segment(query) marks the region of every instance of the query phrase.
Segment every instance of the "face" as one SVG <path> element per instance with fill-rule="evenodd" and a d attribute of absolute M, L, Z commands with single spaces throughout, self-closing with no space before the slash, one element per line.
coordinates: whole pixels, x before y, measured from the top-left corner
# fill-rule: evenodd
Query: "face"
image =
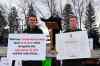
<path fill-rule="evenodd" d="M 71 30 L 72 29 L 73 30 L 77 29 L 77 19 L 73 17 L 73 18 L 70 19 Z"/>
<path fill-rule="evenodd" d="M 37 18 L 32 16 L 33 17 L 28 17 L 28 24 L 30 27 L 31 28 L 35 28 L 37 23 Z"/>

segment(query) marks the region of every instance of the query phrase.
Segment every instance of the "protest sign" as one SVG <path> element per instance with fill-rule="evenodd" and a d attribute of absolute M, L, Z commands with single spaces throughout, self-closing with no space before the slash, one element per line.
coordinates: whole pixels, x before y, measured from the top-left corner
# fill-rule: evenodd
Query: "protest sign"
<path fill-rule="evenodd" d="M 0 64 L 2 66 L 12 66 L 12 60 L 10 60 L 6 57 L 1 57 Z"/>
<path fill-rule="evenodd" d="M 93 38 L 89 38 L 89 41 L 90 49 L 93 50 Z"/>
<path fill-rule="evenodd" d="M 80 31 L 76 32 L 72 32 L 66 33 L 57 34 L 56 37 L 56 49 L 58 53 L 57 55 L 57 59 L 61 60 L 66 59 L 72 59 L 85 58 L 89 58 L 91 55 L 90 51 L 89 42 L 88 38 L 87 33 L 86 31 Z"/>
<path fill-rule="evenodd" d="M 16 60 L 45 60 L 46 54 L 46 36 L 43 34 L 9 34 L 8 45 L 8 49 L 7 56 L 9 59 Z"/>

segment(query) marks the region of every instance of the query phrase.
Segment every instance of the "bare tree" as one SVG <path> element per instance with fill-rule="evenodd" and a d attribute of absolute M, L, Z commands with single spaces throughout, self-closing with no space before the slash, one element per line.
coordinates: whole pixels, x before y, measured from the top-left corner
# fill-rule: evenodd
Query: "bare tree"
<path fill-rule="evenodd" d="M 63 13 L 62 4 L 62 0 L 60 0 L 60 8 L 61 16 Z"/>
<path fill-rule="evenodd" d="M 47 5 L 50 9 L 51 8 L 50 4 L 50 0 L 46 0 Z"/>
<path fill-rule="evenodd" d="M 51 13 L 51 17 L 52 16 L 58 15 L 57 8 L 56 9 L 57 5 L 56 0 L 46 0 L 47 5 L 49 8 Z"/>
<path fill-rule="evenodd" d="M 22 10 L 18 12 L 19 14 L 20 19 L 19 17 L 20 24 L 20 28 L 19 28 L 21 33 L 22 32 L 23 32 L 24 29 L 26 25 L 27 18 L 28 14 L 27 14 L 29 9 L 30 8 L 28 8 L 31 3 L 31 1 L 29 0 L 20 0 L 20 4 L 19 2 L 17 5 L 19 8 L 19 10 Z"/>
<path fill-rule="evenodd" d="M 82 28 L 82 19 L 83 21 L 85 14 L 84 16 L 85 13 L 87 4 L 89 0 L 77 0 L 79 1 L 75 0 L 70 0 L 72 1 L 73 9 L 75 16 L 77 16 L 80 24 L 79 28 L 80 27 L 81 30 Z"/>
<path fill-rule="evenodd" d="M 20 4 L 17 5 L 24 11 L 21 12 L 25 15 L 25 19 L 26 19 L 28 10 L 28 8 L 31 3 L 31 1 L 29 0 L 21 0 Z"/>

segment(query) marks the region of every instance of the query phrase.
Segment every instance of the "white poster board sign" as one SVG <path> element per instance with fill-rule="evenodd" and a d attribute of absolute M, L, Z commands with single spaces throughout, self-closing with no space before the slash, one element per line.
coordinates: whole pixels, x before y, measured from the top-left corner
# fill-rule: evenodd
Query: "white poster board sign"
<path fill-rule="evenodd" d="M 89 41 L 90 49 L 93 50 L 93 38 L 89 38 Z"/>
<path fill-rule="evenodd" d="M 59 60 L 68 59 L 72 59 L 85 58 L 89 58 L 91 55 L 90 51 L 89 42 L 88 38 L 87 33 L 86 31 L 79 31 L 77 32 L 64 33 L 58 34 L 56 36 L 56 49 L 58 53 L 57 55 L 57 59 Z"/>
<path fill-rule="evenodd" d="M 46 54 L 46 36 L 43 34 L 9 34 L 8 45 L 7 57 L 10 59 L 15 60 L 45 60 Z"/>
<path fill-rule="evenodd" d="M 5 57 L 1 57 L 0 64 L 0 66 L 12 66 L 12 60 L 9 60 L 9 59 Z"/>
<path fill-rule="evenodd" d="M 22 61 L 20 60 L 15 60 L 15 66 L 22 66 Z"/>

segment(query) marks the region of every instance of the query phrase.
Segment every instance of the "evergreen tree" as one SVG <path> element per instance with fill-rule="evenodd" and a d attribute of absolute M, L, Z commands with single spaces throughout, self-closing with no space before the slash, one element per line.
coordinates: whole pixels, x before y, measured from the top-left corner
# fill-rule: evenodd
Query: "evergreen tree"
<path fill-rule="evenodd" d="M 4 29 L 4 28 L 7 24 L 7 22 L 2 14 L 2 11 L 0 11 L 0 31 L 1 33 Z"/>
<path fill-rule="evenodd" d="M 7 42 L 8 38 L 7 40 L 8 36 L 8 31 L 9 30 L 5 29 L 6 24 L 7 26 L 7 21 L 6 21 L 4 16 L 3 15 L 2 11 L 0 9 L 0 46 L 7 46 Z"/>
<path fill-rule="evenodd" d="M 18 22 L 18 16 L 17 12 L 16 7 L 12 7 L 10 12 L 8 16 L 8 18 L 10 29 L 10 33 L 13 33 L 18 30 L 19 23 Z"/>
<path fill-rule="evenodd" d="M 90 1 L 87 7 L 86 14 L 85 27 L 88 32 L 90 38 L 91 36 L 92 38 L 92 36 L 91 32 L 92 34 L 95 30 L 95 33 L 97 28 L 96 25 L 97 27 L 95 20 L 95 12 L 91 2 Z"/>
<path fill-rule="evenodd" d="M 95 26 L 97 26 L 95 20 L 95 12 L 93 6 L 91 2 L 90 1 L 87 7 L 86 14 L 86 16 L 85 27 L 88 32 L 88 36 L 89 38 L 93 38 L 94 49 L 95 47 L 96 49 L 99 45 L 100 48 L 98 41 L 99 40 L 98 33 L 98 28 Z"/>
<path fill-rule="evenodd" d="M 86 14 L 86 16 L 85 27 L 87 31 L 90 31 L 96 27 L 95 16 L 95 12 L 93 7 L 91 3 L 92 2 L 90 2 L 87 7 Z"/>
<path fill-rule="evenodd" d="M 64 20 L 65 24 L 64 22 L 64 29 L 63 27 L 64 32 L 70 32 L 71 31 L 70 24 L 70 18 L 73 14 L 71 4 L 66 4 L 64 9 L 63 12 L 64 17 L 65 21 Z"/>

